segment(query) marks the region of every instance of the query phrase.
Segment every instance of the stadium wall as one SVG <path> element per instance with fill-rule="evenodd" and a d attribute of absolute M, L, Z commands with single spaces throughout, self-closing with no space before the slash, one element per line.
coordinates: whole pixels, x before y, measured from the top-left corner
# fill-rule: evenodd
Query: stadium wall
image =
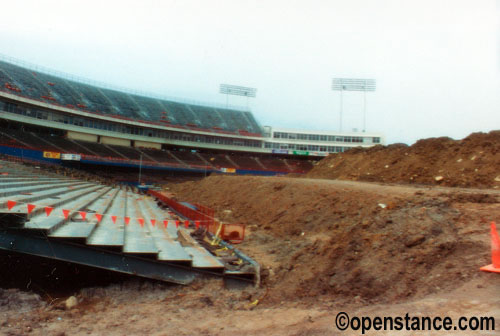
<path fill-rule="evenodd" d="M 5 146 L 0 146 L 0 154 L 16 157 L 21 159 L 25 159 L 39 161 L 48 162 L 56 164 L 60 164 L 63 160 L 52 158 L 44 158 L 44 152 L 42 151 L 30 149 L 13 147 Z"/>
<path fill-rule="evenodd" d="M 79 132 L 69 131 L 67 132 L 67 136 L 69 139 L 78 140 L 92 142 L 97 142 L 98 140 L 98 136 L 93 134 L 81 133 Z"/>
<path fill-rule="evenodd" d="M 250 170 L 240 169 L 236 169 L 236 174 L 239 175 L 250 175 L 269 176 L 286 175 L 289 173 L 284 173 L 273 171 L 262 171 Z"/>
<path fill-rule="evenodd" d="M 160 150 L 161 148 L 161 144 L 157 143 L 141 141 L 140 142 L 139 140 L 134 142 L 134 147 L 140 147 L 156 149 Z"/>
<path fill-rule="evenodd" d="M 100 139 L 100 143 L 105 144 L 122 146 L 126 146 L 130 147 L 130 140 L 111 137 L 101 136 Z"/>

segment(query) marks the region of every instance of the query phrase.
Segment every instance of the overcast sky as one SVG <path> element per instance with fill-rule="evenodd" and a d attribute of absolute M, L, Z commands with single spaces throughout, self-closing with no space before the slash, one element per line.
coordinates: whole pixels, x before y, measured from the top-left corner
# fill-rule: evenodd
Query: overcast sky
<path fill-rule="evenodd" d="M 257 88 L 257 98 L 249 102 L 251 110 L 262 125 L 325 130 L 339 130 L 340 93 L 331 91 L 331 80 L 335 77 L 372 78 L 377 79 L 377 92 L 367 94 L 367 131 L 384 132 L 388 143 L 399 142 L 411 143 L 421 138 L 439 136 L 462 138 L 472 132 L 500 129 L 500 0 L 431 0 L 409 1 L 398 0 L 248 1 L 229 0 L 97 1 L 2 0 L 0 26 L 0 53 L 61 71 L 113 84 L 166 95 L 225 104 L 226 98 L 218 93 L 220 82 Z M 363 129 L 363 93 L 344 92 L 344 130 Z M 228 103 L 246 106 L 245 98 L 231 96 Z"/>

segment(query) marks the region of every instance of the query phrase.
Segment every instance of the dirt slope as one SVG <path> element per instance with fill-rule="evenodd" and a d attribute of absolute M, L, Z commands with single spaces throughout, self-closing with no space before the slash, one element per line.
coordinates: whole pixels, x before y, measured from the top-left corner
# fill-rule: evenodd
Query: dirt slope
<path fill-rule="evenodd" d="M 117 284 L 88 288 L 80 272 L 75 272 L 75 281 L 61 278 L 79 303 L 72 309 L 63 308 L 69 293 L 49 291 L 40 278 L 58 277 L 59 268 L 36 266 L 13 290 L 0 290 L 0 335 L 145 335 L 338 335 L 334 320 L 338 311 L 346 311 L 352 316 L 401 316 L 401 312 L 424 316 L 495 316 L 497 331 L 500 327 L 499 274 L 479 272 L 479 267 L 490 263 L 489 221 L 496 220 L 500 229 L 500 190 L 495 179 L 499 174 L 498 131 L 487 134 L 475 134 L 459 142 L 448 139 L 428 139 L 411 146 L 393 146 L 351 151 L 322 161 L 316 173 L 333 174 L 328 178 L 435 184 L 435 174 L 443 175 L 440 185 L 395 185 L 325 179 L 235 176 L 214 176 L 198 181 L 171 184 L 167 187 L 181 200 L 204 204 L 215 208 L 217 217 L 228 222 L 248 224 L 245 242 L 238 247 L 262 265 L 262 287 L 237 291 L 224 289 L 219 279 L 200 280 L 186 287 L 167 285 L 139 279 L 121 281 Z M 448 188 L 443 185 L 457 186 L 464 185 L 484 188 Z M 391 331 L 370 333 L 370 335 L 392 335 Z M 36 289 L 40 296 L 22 291 Z M 442 331 L 425 334 L 441 335 Z M 344 332 L 347 336 L 360 333 Z M 5 272 L 0 278 L 12 275 Z"/>
<path fill-rule="evenodd" d="M 488 220 L 500 220 L 500 191 L 490 191 L 437 188 L 433 189 L 336 181 L 286 178 L 236 177 L 213 176 L 201 181 L 176 185 L 171 188 L 180 199 L 201 203 L 213 207 L 221 218 L 231 222 L 240 222 L 248 225 L 249 233 L 241 248 L 264 265 L 266 286 L 270 288 L 266 303 L 275 304 L 284 301 L 317 302 L 321 300 L 359 300 L 363 302 L 399 302 L 412 298 L 449 290 L 475 278 L 485 278 L 489 276 L 478 272 L 478 267 L 488 262 L 489 254 Z"/>
<path fill-rule="evenodd" d="M 48 335 L 52 336 L 75 335 L 99 335 L 114 336 L 129 335 L 230 336 L 234 335 L 245 336 L 256 335 L 263 336 L 291 336 L 360 335 L 359 331 L 348 330 L 341 332 L 335 327 L 335 315 L 340 311 L 346 311 L 351 316 L 402 316 L 405 311 L 414 316 L 451 316 L 456 322 L 459 316 L 500 316 L 500 301 L 496 300 L 498 289 L 493 287 L 485 288 L 481 282 L 473 281 L 446 294 L 435 295 L 421 300 L 413 300 L 400 304 L 373 304 L 361 306 L 355 303 L 343 304 L 335 300 L 306 305 L 299 301 L 279 303 L 273 307 L 249 304 L 253 297 L 252 293 L 225 290 L 215 281 L 197 283 L 188 287 L 166 287 L 134 281 L 102 288 L 88 288 L 77 294 L 80 304 L 69 310 L 61 308 L 59 303 L 29 310 L 11 309 L 7 311 L 0 309 L 0 335 Z M 426 331 L 419 333 L 372 330 L 365 335 L 426 335 L 439 336 L 447 333 L 441 331 Z M 456 335 L 493 335 L 494 331 L 470 332 L 465 331 Z M 22 299 L 23 293 L 13 291 L 9 297 L 13 300 Z M 500 322 L 497 317 L 496 331 L 500 329 Z"/>
<path fill-rule="evenodd" d="M 397 144 L 386 146 L 377 146 L 367 149 L 357 148 L 341 154 L 334 154 L 324 159 L 309 172 L 305 177 L 363 181 L 430 184 L 448 186 L 477 187 L 500 187 L 500 131 L 492 131 L 488 133 L 474 133 L 462 140 L 457 141 L 449 138 L 433 138 L 420 140 L 411 146 Z"/>
<path fill-rule="evenodd" d="M 219 217 L 248 224 L 246 241 L 238 247 L 256 259 L 263 266 L 263 283 L 260 289 L 249 288 L 242 291 L 226 290 L 219 279 L 200 280 L 187 287 L 167 285 L 144 280 L 126 280 L 117 284 L 88 288 L 77 279 L 72 284 L 78 303 L 74 308 L 64 309 L 64 300 L 71 294 L 39 293 L 44 298 L 15 290 L 0 290 L 0 335 L 236 335 L 359 335 L 359 332 L 340 332 L 335 326 L 335 315 L 342 310 L 353 316 L 400 316 L 405 312 L 421 316 L 496 316 L 500 314 L 499 283 L 498 274 L 478 272 L 478 268 L 490 262 L 488 222 L 494 220 L 500 221 L 500 191 L 496 190 L 381 185 L 359 182 L 287 178 L 231 177 L 214 176 L 201 181 L 177 184 L 170 187 L 180 199 L 195 201 L 214 207 Z M 22 290 L 40 283 L 40 277 L 57 276 L 58 271 L 49 266 L 43 274 L 32 273 L 28 283 L 19 284 Z M 393 335 L 391 331 L 376 331 L 366 335 Z M 425 335 L 442 335 L 441 330 Z"/>

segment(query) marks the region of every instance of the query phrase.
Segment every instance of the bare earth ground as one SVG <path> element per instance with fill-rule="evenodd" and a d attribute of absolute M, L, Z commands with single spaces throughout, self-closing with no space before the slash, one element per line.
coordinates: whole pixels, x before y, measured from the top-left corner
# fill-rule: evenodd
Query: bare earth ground
<path fill-rule="evenodd" d="M 239 177 L 212 176 L 201 181 L 168 186 L 180 199 L 205 204 L 216 209 L 217 216 L 227 221 L 247 224 L 247 238 L 238 248 L 257 260 L 262 266 L 263 283 L 260 289 L 232 290 L 224 289 L 219 279 L 204 279 L 186 287 L 165 285 L 144 280 L 128 280 L 122 283 L 83 289 L 76 284 L 73 293 L 80 303 L 72 309 L 65 309 L 63 302 L 67 297 L 48 293 L 40 296 L 15 289 L 0 291 L 0 333 L 7 335 L 31 334 L 38 335 L 144 335 L 357 335 L 361 332 L 339 331 L 335 325 L 335 315 L 342 310 L 352 316 L 404 316 L 405 312 L 418 316 L 467 316 L 492 316 L 496 318 L 496 332 L 500 331 L 500 275 L 479 272 L 479 267 L 490 263 L 489 220 L 500 222 L 500 192 L 496 189 L 467 189 L 420 186 L 386 185 L 361 182 L 287 178 Z M 419 333 L 402 331 L 371 331 L 368 335 L 414 335 Z M 491 335 L 495 332 L 460 332 L 465 335 Z"/>
<path fill-rule="evenodd" d="M 331 155 L 320 161 L 306 176 L 310 178 L 322 178 L 361 181 L 386 182 L 409 183 L 407 184 L 420 183 L 458 187 L 477 187 L 500 188 L 500 129 L 487 133 L 473 133 L 461 140 L 454 140 L 446 137 L 422 139 L 411 146 L 403 144 L 395 144 L 387 146 L 380 145 L 364 149 L 356 148 L 343 153 Z"/>

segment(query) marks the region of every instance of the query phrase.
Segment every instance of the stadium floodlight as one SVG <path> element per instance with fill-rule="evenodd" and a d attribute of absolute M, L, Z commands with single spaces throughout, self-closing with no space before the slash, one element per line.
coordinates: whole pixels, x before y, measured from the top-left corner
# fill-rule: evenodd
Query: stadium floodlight
<path fill-rule="evenodd" d="M 218 91 L 222 94 L 226 94 L 226 109 L 228 106 L 228 96 L 230 95 L 234 95 L 247 97 L 247 109 L 248 107 L 248 98 L 255 98 L 257 89 L 255 88 L 246 87 L 234 85 L 224 84 L 220 84 L 220 91 Z"/>
<path fill-rule="evenodd" d="M 225 84 L 220 84 L 220 93 L 225 94 L 237 95 L 255 98 L 257 89 L 253 88 L 246 87 L 233 85 Z"/>
<path fill-rule="evenodd" d="M 340 91 L 340 117 L 339 130 L 342 131 L 342 125 L 343 103 L 343 91 L 359 91 L 364 93 L 363 97 L 364 99 L 363 122 L 363 132 L 367 131 L 366 130 L 366 92 L 374 92 L 376 88 L 376 79 L 366 79 L 344 78 L 334 78 L 332 81 L 332 91 Z"/>
<path fill-rule="evenodd" d="M 332 82 L 332 90 L 339 91 L 375 91 L 376 85 L 376 81 L 373 79 L 364 79 L 342 78 L 334 78 Z"/>

